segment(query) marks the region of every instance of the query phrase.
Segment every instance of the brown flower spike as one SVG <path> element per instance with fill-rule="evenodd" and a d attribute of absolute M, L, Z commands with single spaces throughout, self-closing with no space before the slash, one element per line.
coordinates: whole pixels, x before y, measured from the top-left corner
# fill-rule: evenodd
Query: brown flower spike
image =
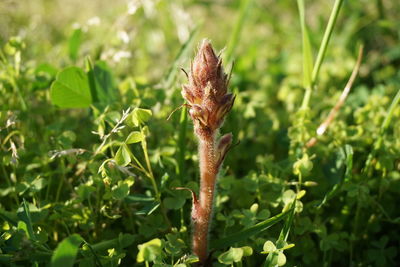
<path fill-rule="evenodd" d="M 190 106 L 190 115 L 195 124 L 195 130 L 197 135 L 201 137 L 215 133 L 222 125 L 224 117 L 231 110 L 235 98 L 233 94 L 227 93 L 227 89 L 229 81 L 228 75 L 224 71 L 222 65 L 222 61 L 220 57 L 216 56 L 211 44 L 207 40 L 203 40 L 196 56 L 191 66 L 188 85 L 183 85 L 182 94 Z"/>
<path fill-rule="evenodd" d="M 232 108 L 235 98 L 233 94 L 227 92 L 229 77 L 224 71 L 222 65 L 222 59 L 216 55 L 209 41 L 203 40 L 199 48 L 191 67 L 188 77 L 189 81 L 189 85 L 183 85 L 182 94 L 188 104 L 190 116 L 194 123 L 194 131 L 199 140 L 200 182 L 200 188 L 199 199 L 193 198 L 193 205 L 192 215 L 193 225 L 193 251 L 199 258 L 201 265 L 207 265 L 208 253 L 208 233 L 212 217 L 212 211 L 216 180 L 220 168 L 227 152 L 231 146 L 232 136 L 230 133 L 223 136 L 217 141 L 217 135 L 226 115 Z"/>

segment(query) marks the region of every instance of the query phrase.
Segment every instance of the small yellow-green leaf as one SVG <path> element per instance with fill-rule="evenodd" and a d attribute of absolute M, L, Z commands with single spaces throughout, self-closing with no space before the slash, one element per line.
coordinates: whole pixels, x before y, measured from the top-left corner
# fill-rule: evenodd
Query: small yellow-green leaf
<path fill-rule="evenodd" d="M 152 115 L 152 111 L 148 109 L 136 108 L 131 112 L 132 123 L 136 126 L 138 126 L 145 123 L 145 122 L 149 120 Z"/>
<path fill-rule="evenodd" d="M 226 264 L 234 264 L 232 263 L 241 261 L 243 256 L 243 252 L 242 248 L 235 248 L 231 247 L 229 250 L 223 253 L 218 257 L 218 261 L 221 263 Z"/>
<path fill-rule="evenodd" d="M 258 214 L 257 213 L 259 206 L 257 203 L 255 203 L 250 207 L 250 211 L 254 214 Z"/>
<path fill-rule="evenodd" d="M 188 264 L 192 264 L 193 263 L 199 262 L 199 258 L 195 255 L 191 255 L 187 256 L 184 260 L 184 263 Z"/>
<path fill-rule="evenodd" d="M 272 243 L 274 242 L 268 241 L 267 240 L 264 244 L 263 249 L 264 252 L 268 253 L 272 252 L 276 250 L 276 246 Z"/>
<path fill-rule="evenodd" d="M 289 249 L 295 246 L 295 244 L 289 244 L 285 246 L 281 249 L 284 250 Z"/>
<path fill-rule="evenodd" d="M 114 158 L 115 162 L 119 165 L 121 166 L 125 166 L 129 164 L 131 161 L 129 150 L 129 148 L 124 144 L 122 145 L 121 145 L 116 154 Z"/>
<path fill-rule="evenodd" d="M 285 253 L 279 252 L 278 256 L 278 260 L 277 262 L 278 266 L 282 266 L 285 265 L 286 261 L 286 256 L 283 254 Z"/>
<path fill-rule="evenodd" d="M 302 190 L 297 193 L 297 198 L 298 200 L 302 198 L 306 193 L 306 190 Z"/>
<path fill-rule="evenodd" d="M 243 256 L 251 256 L 253 253 L 253 249 L 249 246 L 245 246 L 240 248 L 243 250 Z"/>
<path fill-rule="evenodd" d="M 140 263 L 146 261 L 151 262 L 155 260 L 161 253 L 161 247 L 162 243 L 160 239 L 156 238 L 156 239 L 151 240 L 138 246 L 139 251 L 137 255 L 137 262 Z"/>
<path fill-rule="evenodd" d="M 127 144 L 137 143 L 142 141 L 144 139 L 144 135 L 141 132 L 137 131 L 133 131 L 135 132 L 131 132 L 127 138 L 125 142 Z"/>

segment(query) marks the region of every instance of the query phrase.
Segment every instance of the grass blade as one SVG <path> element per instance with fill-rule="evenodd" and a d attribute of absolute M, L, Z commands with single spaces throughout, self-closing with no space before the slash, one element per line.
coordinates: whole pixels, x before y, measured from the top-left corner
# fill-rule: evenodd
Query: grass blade
<path fill-rule="evenodd" d="M 285 224 L 279 236 L 278 241 L 286 241 L 288 237 L 293 220 L 295 211 L 296 204 L 297 198 L 295 198 L 289 210 L 289 215 L 286 219 Z"/>
<path fill-rule="evenodd" d="M 290 208 L 287 212 L 288 216 L 285 221 L 284 227 L 283 227 L 281 231 L 278 239 L 276 243 L 277 244 L 277 248 L 279 249 L 283 248 L 285 243 L 287 239 L 293 222 L 296 204 L 297 198 L 294 198 L 294 199 Z M 276 256 L 277 257 L 278 257 L 278 253 L 269 253 L 265 262 L 264 266 L 276 266 L 272 263 L 277 262 Z"/>
<path fill-rule="evenodd" d="M 234 28 L 228 44 L 226 55 L 226 62 L 231 62 L 234 51 L 240 39 L 241 32 L 246 18 L 249 12 L 251 4 L 253 0 L 242 0 L 241 2 L 239 14 L 238 18 L 234 26 Z"/>
<path fill-rule="evenodd" d="M 236 233 L 221 239 L 217 240 L 211 244 L 211 249 L 219 249 L 231 246 L 235 244 L 235 243 L 246 239 L 253 235 L 258 234 L 262 232 L 272 226 L 286 217 L 289 213 L 289 211 L 286 211 L 257 224 L 253 226 Z"/>
<path fill-rule="evenodd" d="M 309 103 L 311 96 L 312 89 L 315 84 L 318 77 L 321 66 L 326 53 L 327 47 L 335 25 L 341 7 L 343 3 L 343 0 L 336 0 L 329 19 L 317 56 L 317 58 L 313 67 L 311 76 L 310 87 L 306 87 L 306 92 L 303 99 L 302 105 L 302 109 L 308 108 Z M 304 18 L 304 5 L 303 0 L 298 0 L 301 23 L 304 23 L 304 27 L 302 24 L 303 40 L 303 60 L 306 62 L 303 62 L 304 66 L 305 77 L 309 70 L 309 62 L 311 55 L 311 51 L 309 52 L 304 47 L 310 46 L 307 42 L 307 40 L 304 40 L 306 34 L 308 35 L 305 25 Z M 304 79 L 307 81 L 308 77 Z"/>
<path fill-rule="evenodd" d="M 318 204 L 317 209 L 320 209 L 328 201 L 337 195 L 343 184 L 351 179 L 352 175 L 353 163 L 353 155 L 354 153 L 351 145 L 346 145 L 345 146 L 341 153 L 345 153 L 344 154 L 346 158 L 345 162 L 346 166 L 346 170 L 343 179 L 341 179 L 338 183 L 334 185 L 330 191 L 326 193 L 323 199 L 319 205 Z"/>
<path fill-rule="evenodd" d="M 384 134 L 385 135 L 391 122 L 393 115 L 395 107 L 399 104 L 400 100 L 400 88 L 399 90 L 395 96 L 390 106 L 384 121 L 381 127 L 380 135 L 382 138 Z"/>
<path fill-rule="evenodd" d="M 307 27 L 305 21 L 304 0 L 297 0 L 299 12 L 301 28 L 302 32 L 302 36 L 303 58 L 303 82 L 304 88 L 311 89 L 312 85 L 312 76 L 313 64 L 312 51 Z"/>
<path fill-rule="evenodd" d="M 312 77 L 312 81 L 313 85 L 316 82 L 324 57 L 326 53 L 327 47 L 335 25 L 341 7 L 344 1 L 342 0 L 336 0 L 328 22 L 327 28 L 326 29 L 320 46 L 315 64 L 313 70 Z"/>
<path fill-rule="evenodd" d="M 23 199 L 22 208 L 22 212 L 18 212 L 18 216 L 20 220 L 24 222 L 26 225 L 27 235 L 28 233 L 29 239 L 36 241 L 36 237 L 33 230 L 31 215 L 29 209 L 29 207 L 25 199 Z"/>
<path fill-rule="evenodd" d="M 198 30 L 198 26 L 197 26 L 191 32 L 189 37 L 183 45 L 175 58 L 170 68 L 165 76 L 165 80 L 163 82 L 162 86 L 167 89 L 171 87 L 173 84 L 176 78 L 178 72 L 179 66 L 184 58 L 186 57 L 190 50 L 189 49 L 196 35 Z"/>

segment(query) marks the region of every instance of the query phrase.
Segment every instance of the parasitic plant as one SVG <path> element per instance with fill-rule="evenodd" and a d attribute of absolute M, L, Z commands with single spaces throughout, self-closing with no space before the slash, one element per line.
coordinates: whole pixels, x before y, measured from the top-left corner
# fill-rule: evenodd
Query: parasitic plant
<path fill-rule="evenodd" d="M 217 176 L 220 168 L 232 142 L 232 134 L 226 134 L 219 138 L 219 129 L 222 125 L 226 114 L 231 110 L 236 96 L 228 92 L 229 76 L 224 72 L 221 58 L 215 54 L 211 44 L 208 40 L 203 40 L 193 61 L 188 75 L 189 83 L 182 88 L 182 94 L 187 103 L 190 116 L 194 124 L 194 132 L 199 141 L 200 184 L 199 197 L 193 196 L 192 220 L 193 222 L 193 251 L 199 258 L 201 264 L 205 264 L 208 258 L 208 234 L 211 222 L 214 196 Z"/>

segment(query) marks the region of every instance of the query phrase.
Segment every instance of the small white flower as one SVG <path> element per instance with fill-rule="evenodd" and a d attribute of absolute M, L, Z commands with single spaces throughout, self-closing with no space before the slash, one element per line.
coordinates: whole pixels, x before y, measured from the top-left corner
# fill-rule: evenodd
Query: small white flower
<path fill-rule="evenodd" d="M 118 51 L 114 54 L 113 59 L 113 61 L 118 62 L 122 61 L 120 60 L 126 58 L 130 58 L 131 56 L 131 52 L 127 51 Z"/>
<path fill-rule="evenodd" d="M 119 31 L 117 34 L 119 39 L 126 44 L 129 43 L 130 39 L 130 38 L 127 32 L 125 31 Z"/>
<path fill-rule="evenodd" d="M 135 14 L 138 9 L 139 8 L 141 4 L 140 1 L 134 0 L 133 1 L 129 1 L 127 4 L 127 9 L 128 9 L 127 13 L 130 15 L 131 15 Z"/>
<path fill-rule="evenodd" d="M 78 29 L 82 27 L 81 26 L 78 22 L 76 22 L 72 24 L 72 28 L 74 29 Z"/>
<path fill-rule="evenodd" d="M 88 18 L 87 25 L 90 26 L 96 26 L 100 25 L 101 21 L 99 17 L 95 16 L 96 17 L 93 17 L 89 19 Z"/>

